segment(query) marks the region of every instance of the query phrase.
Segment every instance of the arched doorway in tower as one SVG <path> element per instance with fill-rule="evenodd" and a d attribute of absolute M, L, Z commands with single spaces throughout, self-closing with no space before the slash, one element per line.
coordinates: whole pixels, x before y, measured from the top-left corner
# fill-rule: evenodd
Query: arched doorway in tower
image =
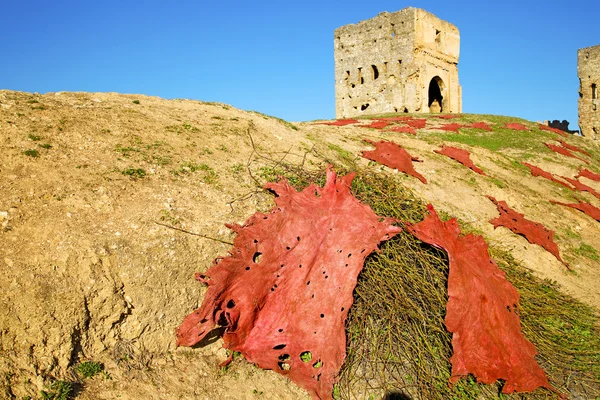
<path fill-rule="evenodd" d="M 445 107 L 444 106 L 444 99 L 442 93 L 444 89 L 444 84 L 442 80 L 439 76 L 434 76 L 431 80 L 429 84 L 428 95 L 428 103 L 429 111 L 433 113 L 438 112 L 443 112 Z"/>

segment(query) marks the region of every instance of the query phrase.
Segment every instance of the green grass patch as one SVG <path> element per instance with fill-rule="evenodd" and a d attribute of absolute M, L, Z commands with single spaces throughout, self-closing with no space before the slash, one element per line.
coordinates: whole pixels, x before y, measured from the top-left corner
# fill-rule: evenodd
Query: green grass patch
<path fill-rule="evenodd" d="M 29 149 L 24 151 L 23 150 L 23 154 L 30 157 L 34 158 L 38 158 L 40 155 L 39 151 L 35 149 Z"/>
<path fill-rule="evenodd" d="M 130 177 L 134 179 L 140 179 L 145 177 L 146 176 L 146 172 L 144 169 L 140 168 L 128 168 L 121 171 L 122 174 Z"/>
<path fill-rule="evenodd" d="M 28 137 L 30 140 L 35 141 L 40 141 L 41 139 L 42 138 L 38 135 L 33 134 L 29 134 Z"/>
<path fill-rule="evenodd" d="M 579 247 L 580 248 L 573 249 L 572 252 L 576 254 L 590 259 L 594 261 L 600 261 L 600 252 L 593 247 L 585 243 L 581 243 Z"/>
<path fill-rule="evenodd" d="M 93 361 L 86 361 L 79 364 L 76 368 L 77 373 L 84 378 L 91 378 L 100 373 L 104 371 L 104 365 L 101 363 Z"/>
<path fill-rule="evenodd" d="M 48 386 L 47 390 L 42 390 L 40 393 L 42 400 L 67 400 L 72 398 L 74 390 L 74 386 L 72 382 L 67 381 L 55 380 Z"/>
<path fill-rule="evenodd" d="M 295 125 L 283 119 L 265 114 L 260 112 L 251 110 L 250 112 L 261 116 L 265 119 L 273 119 L 293 130 L 299 130 L 299 128 Z"/>

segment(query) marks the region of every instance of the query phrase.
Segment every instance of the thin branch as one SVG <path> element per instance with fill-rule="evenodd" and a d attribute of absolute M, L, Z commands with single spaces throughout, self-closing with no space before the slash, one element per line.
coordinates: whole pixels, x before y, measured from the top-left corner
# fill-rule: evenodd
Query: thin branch
<path fill-rule="evenodd" d="M 153 222 L 158 225 L 159 225 L 175 230 L 192 235 L 219 242 L 225 244 L 231 245 L 233 246 L 234 244 L 230 242 L 215 238 L 205 235 L 192 232 L 170 225 L 169 225 L 155 221 Z"/>

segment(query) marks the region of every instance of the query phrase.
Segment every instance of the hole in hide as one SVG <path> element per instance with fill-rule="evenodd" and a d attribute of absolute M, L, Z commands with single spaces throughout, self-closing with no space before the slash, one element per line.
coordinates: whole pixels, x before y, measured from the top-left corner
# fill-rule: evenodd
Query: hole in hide
<path fill-rule="evenodd" d="M 319 360 L 313 364 L 313 368 L 321 368 L 323 366 L 323 362 L 320 360 Z M 319 375 L 320 377 L 320 374 Z"/>
<path fill-rule="evenodd" d="M 286 361 L 290 360 L 290 355 L 288 354 L 282 354 L 278 356 L 278 359 L 281 361 Z"/>
<path fill-rule="evenodd" d="M 281 350 L 285 348 L 286 346 L 286 344 L 280 344 L 275 346 L 274 345 L 273 350 Z"/>
<path fill-rule="evenodd" d="M 283 332 L 283 329 L 281 328 L 279 329 L 278 330 L 279 333 Z"/>
<path fill-rule="evenodd" d="M 310 285 L 310 281 L 308 281 L 307 284 L 307 286 Z"/>
<path fill-rule="evenodd" d="M 328 279 L 328 276 L 326 274 L 325 279 Z"/>
<path fill-rule="evenodd" d="M 259 252 L 255 252 L 253 256 L 253 262 L 257 264 L 259 263 L 262 255 L 263 254 Z"/>
<path fill-rule="evenodd" d="M 510 312 L 511 312 L 511 307 L 510 306 L 506 306 L 507 311 Z"/>
<path fill-rule="evenodd" d="M 348 256 L 349 259 L 352 255 L 352 253 L 349 253 Z"/>
<path fill-rule="evenodd" d="M 227 308 L 231 308 L 235 307 L 236 304 L 233 299 L 230 299 L 227 304 L 226 306 Z"/>
<path fill-rule="evenodd" d="M 288 251 L 292 249 L 290 248 L 292 247 L 286 246 L 286 250 L 288 250 Z"/>
<path fill-rule="evenodd" d="M 301 265 L 300 263 L 299 268 L 302 268 L 302 264 Z"/>
<path fill-rule="evenodd" d="M 307 363 L 311 361 L 312 359 L 312 353 L 309 351 L 305 351 L 300 354 L 300 359 L 305 363 Z"/>
<path fill-rule="evenodd" d="M 254 242 L 255 244 L 259 242 L 258 241 L 257 239 L 254 239 Z"/>
<path fill-rule="evenodd" d="M 246 266 L 245 270 L 247 271 L 250 270 L 250 266 Z"/>
<path fill-rule="evenodd" d="M 320 314 L 320 318 L 324 318 L 325 315 L 324 314 Z"/>
<path fill-rule="evenodd" d="M 300 241 L 301 239 L 299 235 L 297 238 L 297 241 Z"/>
<path fill-rule="evenodd" d="M 290 364 L 283 362 L 278 362 L 278 367 L 282 370 L 287 371 L 291 369 L 291 368 Z"/>
<path fill-rule="evenodd" d="M 342 313 L 345 309 L 343 306 L 341 309 L 341 311 Z"/>

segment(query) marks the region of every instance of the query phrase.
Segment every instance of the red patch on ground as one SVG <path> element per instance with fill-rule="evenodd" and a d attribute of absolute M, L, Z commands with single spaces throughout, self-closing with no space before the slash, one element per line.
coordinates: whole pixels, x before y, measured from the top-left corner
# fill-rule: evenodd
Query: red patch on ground
<path fill-rule="evenodd" d="M 526 126 L 520 123 L 506 123 L 506 128 L 514 130 L 530 130 Z"/>
<path fill-rule="evenodd" d="M 427 120 L 425 119 L 413 119 L 406 121 L 406 124 L 414 128 L 420 129 L 421 128 L 425 128 L 426 126 Z"/>
<path fill-rule="evenodd" d="M 369 143 L 373 145 L 377 149 L 370 151 L 363 151 L 362 154 L 363 157 L 395 169 L 417 178 L 422 182 L 426 184 L 427 182 L 426 178 L 417 172 L 412 165 L 412 161 L 420 161 L 417 157 L 413 157 L 404 149 L 398 145 L 392 142 L 383 141 L 377 142 L 366 140 Z"/>
<path fill-rule="evenodd" d="M 597 174 L 589 170 L 585 169 L 581 169 L 576 177 L 577 178 L 581 176 L 586 178 L 592 180 L 600 182 L 600 174 Z"/>
<path fill-rule="evenodd" d="M 542 177 L 564 186 L 572 190 L 574 188 L 565 182 L 558 179 L 554 177 L 554 175 L 550 173 L 545 171 L 538 167 L 530 164 L 528 163 L 523 163 L 523 165 L 527 166 L 534 177 Z"/>
<path fill-rule="evenodd" d="M 551 203 L 565 206 L 577 209 L 583 212 L 592 218 L 600 222 L 600 209 L 590 204 L 585 202 L 579 201 L 579 203 L 564 203 L 552 200 L 550 200 Z"/>
<path fill-rule="evenodd" d="M 410 126 L 394 126 L 387 130 L 390 131 L 404 133 L 408 133 L 413 135 L 417 135 L 416 134 L 415 128 L 414 128 Z"/>
<path fill-rule="evenodd" d="M 577 159 L 589 164 L 589 162 L 588 161 L 573 154 L 571 151 L 564 147 L 554 145 L 554 144 L 549 143 L 545 143 L 545 145 L 553 151 L 560 154 Z"/>
<path fill-rule="evenodd" d="M 456 123 L 451 123 L 443 125 L 438 129 L 444 130 L 457 132 L 456 133 L 460 132 L 459 131 L 459 129 L 465 127 L 464 125 Z"/>
<path fill-rule="evenodd" d="M 561 177 L 564 179 L 574 186 L 576 190 L 589 192 L 590 193 L 597 198 L 600 199 L 600 193 L 598 192 L 593 188 L 578 181 L 578 180 L 566 177 Z"/>
<path fill-rule="evenodd" d="M 558 247 L 553 240 L 554 232 L 545 228 L 542 224 L 531 221 L 525 218 L 524 215 L 513 210 L 509 207 L 505 201 L 498 201 L 490 196 L 486 196 L 497 206 L 500 216 L 490 221 L 495 227 L 502 226 L 507 228 L 513 232 L 523 236 L 532 244 L 536 244 L 541 246 L 556 257 L 560 261 L 569 269 L 568 264 L 564 262 L 560 256 Z"/>
<path fill-rule="evenodd" d="M 359 121 L 355 119 L 342 119 L 338 120 L 325 122 L 318 122 L 314 124 L 320 124 L 336 126 L 343 126 L 358 123 Z"/>
<path fill-rule="evenodd" d="M 374 120 L 368 125 L 358 125 L 361 127 L 368 128 L 381 129 L 391 124 L 391 122 L 383 120 Z"/>
<path fill-rule="evenodd" d="M 379 222 L 379 217 L 366 205 L 361 203 L 349 193 L 353 174 L 337 179 L 335 173 L 328 169 L 327 182 L 323 188 L 311 185 L 299 193 L 285 181 L 264 185 L 280 195 L 275 199 L 276 207 L 268 214 L 253 214 L 243 225 L 229 225 L 237 233 L 231 255 L 218 261 L 204 274 L 197 274 L 197 279 L 207 284 L 208 288 L 201 307 L 186 317 L 178 331 L 178 345 L 192 346 L 200 341 L 221 321 L 226 321 L 226 328 L 223 338 L 225 348 L 242 353 L 248 361 L 286 376 L 309 392 L 314 399 L 331 399 L 333 387 L 346 353 L 345 321 L 353 301 L 353 290 L 367 255 L 377 249 L 378 243 L 395 235 L 402 229 L 392 226 L 390 218 Z"/>
<path fill-rule="evenodd" d="M 519 295 L 515 288 L 506 280 L 505 274 L 490 257 L 487 244 L 483 237 L 470 234 L 461 237 L 456 218 L 443 223 L 435 212 L 432 205 L 427 205 L 430 213 L 422 222 L 414 225 L 407 225 L 407 229 L 422 241 L 444 249 L 448 254 L 450 264 L 449 268 L 447 313 L 445 319 L 447 330 L 453 333 L 452 340 L 453 354 L 450 360 L 452 365 L 450 383 L 455 383 L 462 377 L 472 373 L 479 382 L 489 384 L 501 379 L 505 381 L 502 392 L 507 393 L 532 391 L 541 386 L 553 390 L 544 372 L 534 359 L 537 349 L 522 335 L 518 311 Z"/>
<path fill-rule="evenodd" d="M 450 146 L 444 146 L 439 150 L 434 150 L 434 152 L 447 156 L 457 161 L 477 173 L 483 175 L 487 175 L 481 169 L 474 164 L 470 158 L 470 153 L 466 150 Z"/>
<path fill-rule="evenodd" d="M 548 125 L 543 125 L 539 124 L 538 126 L 540 130 L 550 131 L 551 132 L 556 133 L 562 136 L 567 137 L 568 135 L 567 133 L 559 129 L 547 126 Z"/>
<path fill-rule="evenodd" d="M 487 131 L 492 131 L 491 125 L 488 124 L 484 122 L 475 122 L 470 125 L 471 128 L 481 129 Z"/>
<path fill-rule="evenodd" d="M 571 145 L 562 140 L 558 140 L 559 143 L 564 147 L 572 151 L 576 151 L 586 155 L 589 156 L 591 155 L 587 152 L 587 151 L 573 145 Z"/>

